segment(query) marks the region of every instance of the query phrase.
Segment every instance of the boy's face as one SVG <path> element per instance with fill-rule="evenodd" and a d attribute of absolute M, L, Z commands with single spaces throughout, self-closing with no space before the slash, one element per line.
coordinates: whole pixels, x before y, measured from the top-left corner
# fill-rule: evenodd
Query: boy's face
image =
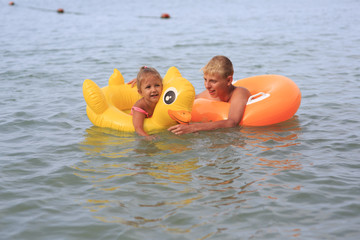
<path fill-rule="evenodd" d="M 214 98 L 221 98 L 228 94 L 228 88 L 231 84 L 232 80 L 232 77 L 230 76 L 226 78 L 221 77 L 219 74 L 205 74 L 204 72 L 204 84 L 210 96 Z"/>

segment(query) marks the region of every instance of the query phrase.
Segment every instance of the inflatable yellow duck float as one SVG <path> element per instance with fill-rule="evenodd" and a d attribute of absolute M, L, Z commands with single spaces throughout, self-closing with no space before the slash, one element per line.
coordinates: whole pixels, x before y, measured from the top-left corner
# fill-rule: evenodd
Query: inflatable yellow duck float
<path fill-rule="evenodd" d="M 87 105 L 86 110 L 89 120 L 96 126 L 113 129 L 126 132 L 131 132 L 135 131 L 132 121 L 132 117 L 130 114 L 130 110 L 134 103 L 141 98 L 136 87 L 126 84 L 122 75 L 116 68 L 109 79 L 109 85 L 101 88 L 94 82 L 90 79 L 86 79 L 83 84 L 83 94 Z M 179 71 L 176 67 L 170 67 L 163 79 L 163 91 L 160 99 L 156 106 L 152 117 L 144 120 L 144 130 L 147 132 L 156 132 L 167 128 L 180 122 L 189 122 L 191 119 L 191 112 L 195 96 L 195 90 L 193 86 L 187 79 L 183 78 Z"/>

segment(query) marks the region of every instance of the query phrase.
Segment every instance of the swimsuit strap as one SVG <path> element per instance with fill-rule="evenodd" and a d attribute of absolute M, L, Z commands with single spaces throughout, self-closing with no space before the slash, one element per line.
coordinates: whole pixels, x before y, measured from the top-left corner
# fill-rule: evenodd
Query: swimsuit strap
<path fill-rule="evenodd" d="M 141 108 L 133 106 L 131 109 L 131 113 L 132 115 L 134 110 L 135 111 L 145 114 L 147 118 L 152 117 L 150 116 L 149 115 L 146 111 Z"/>

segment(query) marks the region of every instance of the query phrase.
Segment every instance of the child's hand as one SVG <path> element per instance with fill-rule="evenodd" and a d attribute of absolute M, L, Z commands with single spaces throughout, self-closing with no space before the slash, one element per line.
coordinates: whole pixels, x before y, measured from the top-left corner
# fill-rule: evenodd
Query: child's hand
<path fill-rule="evenodd" d="M 194 124 L 189 125 L 187 124 L 180 124 L 173 126 L 169 128 L 168 127 L 168 131 L 170 131 L 175 134 L 178 135 L 186 134 L 187 133 L 191 133 L 197 131 L 194 128 Z"/>
<path fill-rule="evenodd" d="M 148 141 L 152 141 L 158 139 L 158 136 L 152 135 L 148 135 L 150 136 L 145 136 L 145 139 Z"/>
<path fill-rule="evenodd" d="M 135 77 L 134 79 L 133 79 L 126 84 L 131 84 L 132 89 L 134 86 L 135 84 L 136 86 L 137 80 Z"/>

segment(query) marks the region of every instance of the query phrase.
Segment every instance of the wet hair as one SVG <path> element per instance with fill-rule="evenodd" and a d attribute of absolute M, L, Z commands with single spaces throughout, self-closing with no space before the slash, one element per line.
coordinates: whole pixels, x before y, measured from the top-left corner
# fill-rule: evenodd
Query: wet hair
<path fill-rule="evenodd" d="M 221 77 L 223 78 L 227 78 L 228 76 L 232 76 L 234 73 L 233 67 L 232 63 L 229 58 L 228 58 L 225 56 L 219 55 L 214 57 L 200 70 L 202 70 L 204 74 L 214 75 L 217 74 Z"/>
<path fill-rule="evenodd" d="M 139 89 L 141 88 L 141 84 L 143 80 L 144 79 L 150 76 L 151 76 L 158 79 L 162 82 L 162 78 L 161 76 L 155 68 L 144 66 L 142 66 L 139 71 L 137 75 L 137 88 Z"/>

